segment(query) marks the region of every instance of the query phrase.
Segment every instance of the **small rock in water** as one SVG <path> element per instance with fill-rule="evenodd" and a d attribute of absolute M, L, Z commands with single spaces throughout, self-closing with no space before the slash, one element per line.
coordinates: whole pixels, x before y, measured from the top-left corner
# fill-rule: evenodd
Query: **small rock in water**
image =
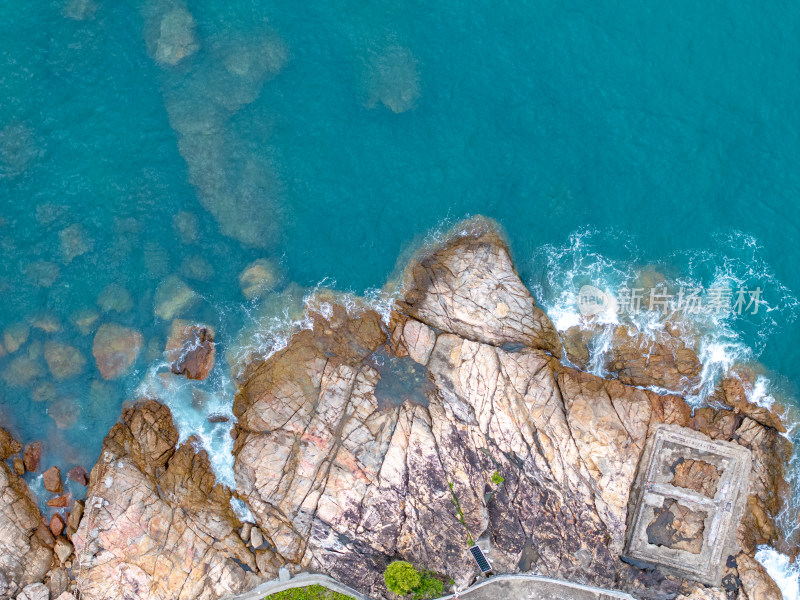
<path fill-rule="evenodd" d="M 70 0 L 63 9 L 62 14 L 67 18 L 74 20 L 85 20 L 91 18 L 97 10 L 97 6 L 93 0 Z"/>
<path fill-rule="evenodd" d="M 27 356 L 20 356 L 11 361 L 3 372 L 3 379 L 9 386 L 16 387 L 24 387 L 43 375 L 43 370 L 38 361 Z"/>
<path fill-rule="evenodd" d="M 212 279 L 214 275 L 214 268 L 207 260 L 200 256 L 191 256 L 183 260 L 181 267 L 181 272 L 186 278 L 202 281 L 208 281 Z"/>
<path fill-rule="evenodd" d="M 50 530 L 53 535 L 57 537 L 64 531 L 66 524 L 63 518 L 59 513 L 55 513 L 51 518 L 49 526 Z M 49 589 L 48 591 L 48 599 L 49 597 Z"/>
<path fill-rule="evenodd" d="M 93 346 L 93 354 L 98 368 L 103 378 L 107 380 L 119 378 L 128 373 L 137 358 L 143 343 L 141 332 L 112 323 L 108 323 L 101 326 L 95 335 Z"/>
<path fill-rule="evenodd" d="M 50 314 L 42 314 L 34 316 L 31 320 L 32 327 L 48 333 L 56 333 L 62 330 L 62 326 L 61 322 L 57 316 Z"/>
<path fill-rule="evenodd" d="M 68 211 L 67 207 L 63 205 L 59 205 L 51 203 L 44 203 L 36 206 L 35 214 L 36 221 L 41 225 L 50 225 L 64 218 Z"/>
<path fill-rule="evenodd" d="M 60 267 L 54 263 L 46 261 L 36 261 L 26 266 L 23 270 L 29 282 L 33 285 L 37 287 L 47 288 L 51 287 L 58 277 L 60 273 Z"/>
<path fill-rule="evenodd" d="M 47 501 L 46 504 L 47 506 L 55 508 L 64 508 L 69 507 L 73 500 L 72 494 L 68 492 L 68 493 L 57 496 Z"/>
<path fill-rule="evenodd" d="M 247 266 L 242 272 L 239 277 L 239 283 L 243 293 L 248 300 L 252 299 L 261 294 L 271 291 L 279 282 L 280 278 L 278 270 L 272 261 L 268 259 L 258 259 Z"/>
<path fill-rule="evenodd" d="M 367 95 L 367 108 L 373 108 L 380 103 L 396 113 L 402 113 L 414 108 L 420 95 L 420 85 L 416 59 L 408 49 L 395 45 L 390 45 L 381 52 L 372 56 L 369 62 L 366 75 Z"/>
<path fill-rule="evenodd" d="M 105 287 L 98 297 L 97 302 L 102 311 L 107 312 L 113 311 L 120 313 L 126 312 L 132 309 L 133 305 L 133 301 L 127 290 L 123 286 L 113 283 Z"/>
<path fill-rule="evenodd" d="M 100 315 L 98 311 L 94 309 L 83 309 L 72 314 L 70 318 L 71 321 L 82 335 L 88 335 L 96 329 L 97 324 Z"/>
<path fill-rule="evenodd" d="M 24 475 L 25 471 L 24 463 L 23 459 L 19 458 L 14 458 L 13 462 L 14 472 L 19 476 Z"/>
<path fill-rule="evenodd" d="M 34 388 L 31 395 L 32 400 L 36 402 L 44 402 L 49 403 L 54 401 L 57 397 L 57 391 L 55 386 L 52 382 L 48 381 Z"/>
<path fill-rule="evenodd" d="M 155 302 L 154 311 L 155 315 L 165 320 L 171 320 L 193 305 L 197 301 L 198 296 L 192 289 L 176 276 L 173 275 L 166 278 L 158 287 L 155 294 Z"/>
<path fill-rule="evenodd" d="M 216 424 L 217 423 L 223 423 L 229 421 L 229 417 L 225 415 L 217 414 L 213 414 L 208 416 L 208 422 Z"/>
<path fill-rule="evenodd" d="M 52 466 L 43 473 L 43 481 L 45 489 L 51 493 L 60 494 L 63 492 L 63 488 L 60 469 L 56 466 Z"/>
<path fill-rule="evenodd" d="M 196 215 L 187 211 L 182 211 L 173 216 L 173 227 L 182 244 L 192 244 L 196 242 L 198 237 L 198 221 Z"/>
<path fill-rule="evenodd" d="M 33 133 L 31 129 L 22 123 L 13 123 L 0 130 L 0 179 L 12 179 L 22 174 L 26 169 L 31 161 L 39 155 L 34 145 Z"/>
<path fill-rule="evenodd" d="M 213 330 L 204 326 L 192 325 L 185 321 L 176 320 L 171 324 L 170 335 L 166 348 L 166 355 L 171 364 L 171 372 L 178 375 L 184 375 L 189 379 L 205 379 L 213 368 L 215 357 L 215 347 Z"/>
<path fill-rule="evenodd" d="M 200 47 L 195 34 L 195 22 L 192 16 L 185 7 L 175 1 L 175 8 L 162 16 L 159 27 L 159 33 L 156 43 L 154 58 L 157 62 L 173 66 L 177 64 L 182 60 L 196 53 Z"/>
<path fill-rule="evenodd" d="M 65 264 L 71 263 L 74 258 L 90 252 L 94 249 L 94 241 L 87 236 L 85 229 L 82 224 L 75 224 L 66 228 L 59 233 L 60 246 L 61 250 L 62 258 Z"/>
<path fill-rule="evenodd" d="M 18 350 L 23 345 L 27 342 L 31 328 L 25 323 L 20 322 L 10 326 L 4 332 L 4 337 L 5 347 L 8 353 L 12 354 Z"/>
<path fill-rule="evenodd" d="M 89 482 L 89 474 L 86 468 L 82 466 L 78 465 L 69 470 L 68 475 L 69 479 L 78 483 L 83 486 L 88 486 Z"/>
<path fill-rule="evenodd" d="M 31 442 L 25 446 L 23 453 L 23 459 L 25 470 L 29 472 L 34 472 L 38 470 L 41 458 L 42 450 L 42 446 L 41 442 Z"/>
<path fill-rule="evenodd" d="M 51 404 L 48 408 L 47 413 L 55 422 L 58 429 L 68 429 L 74 426 L 80 415 L 80 407 L 73 398 L 61 398 Z"/>
<path fill-rule="evenodd" d="M 46 361 L 51 372 L 56 379 L 61 380 L 71 378 L 83 372 L 86 364 L 86 360 L 79 350 L 73 346 L 48 340 L 45 344 L 44 353 Z"/>

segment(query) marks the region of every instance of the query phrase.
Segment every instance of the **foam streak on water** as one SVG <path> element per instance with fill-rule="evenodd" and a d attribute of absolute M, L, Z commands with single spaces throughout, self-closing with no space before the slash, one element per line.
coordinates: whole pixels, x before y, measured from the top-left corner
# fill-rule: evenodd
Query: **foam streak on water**
<path fill-rule="evenodd" d="M 776 582 L 782 593 L 784 600 L 800 600 L 800 565 L 796 563 L 792 564 L 788 557 L 767 546 L 760 546 L 755 557 L 765 568 L 774 581 Z"/>

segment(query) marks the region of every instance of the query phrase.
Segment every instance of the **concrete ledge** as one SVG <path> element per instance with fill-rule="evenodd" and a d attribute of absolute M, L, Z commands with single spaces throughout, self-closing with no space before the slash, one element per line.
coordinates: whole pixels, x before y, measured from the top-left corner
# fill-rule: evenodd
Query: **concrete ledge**
<path fill-rule="evenodd" d="M 468 599 L 473 600 L 495 600 L 502 598 L 509 600 L 635 600 L 632 595 L 616 591 L 529 574 L 497 575 L 456 594 L 444 596 L 440 600 Z M 264 583 L 244 594 L 223 600 L 262 600 L 265 596 L 289 589 L 314 585 L 320 585 L 337 592 L 351 596 L 357 600 L 373 600 L 325 575 L 313 574 L 300 574 L 287 581 L 283 582 L 277 580 Z"/>
<path fill-rule="evenodd" d="M 266 582 L 243 594 L 236 596 L 229 596 L 222 600 L 262 600 L 265 596 L 289 589 L 316 585 L 320 585 L 336 592 L 351 596 L 357 600 L 371 600 L 370 598 L 348 587 L 325 575 L 317 574 L 301 573 L 286 581 L 275 580 Z"/>
<path fill-rule="evenodd" d="M 585 585 L 542 576 L 527 574 L 496 575 L 457 594 L 443 596 L 441 600 L 496 600 L 500 598 L 507 600 L 636 600 L 633 596 L 622 592 Z"/>

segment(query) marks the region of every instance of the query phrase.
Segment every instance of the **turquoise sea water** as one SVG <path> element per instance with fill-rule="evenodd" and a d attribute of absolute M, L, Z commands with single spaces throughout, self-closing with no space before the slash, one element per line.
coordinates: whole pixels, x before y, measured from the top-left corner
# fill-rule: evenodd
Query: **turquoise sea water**
<path fill-rule="evenodd" d="M 5 0 L 0 12 L 0 332 L 36 323 L 23 346 L 1 359 L 0 418 L 24 441 L 46 439 L 45 464 L 92 464 L 124 401 L 158 370 L 169 323 L 154 315 L 155 289 L 169 275 L 176 275 L 203 297 L 180 316 L 207 321 L 216 328 L 222 359 L 243 345 L 241 330 L 264 315 L 280 316 L 319 283 L 360 294 L 383 285 L 405 252 L 467 215 L 486 214 L 504 227 L 521 275 L 548 309 L 564 318 L 577 284 L 618 285 L 643 270 L 662 272 L 670 282 L 762 287 L 766 304 L 760 314 L 711 323 L 702 349 L 720 365 L 739 356 L 758 358 L 768 370 L 771 393 L 796 398 L 800 372 L 797 317 L 800 280 L 800 6 L 795 3 L 670 2 L 463 2 L 285 3 L 155 0 L 143 2 Z M 98 296 L 111 283 L 123 286 L 131 298 L 121 312 L 102 312 L 97 323 L 114 322 L 142 331 L 145 342 L 134 369 L 125 379 L 102 382 L 91 358 L 92 334 L 82 335 L 73 322 L 78 311 L 98 310 Z M 209 382 L 170 390 L 187 431 L 201 429 L 208 444 L 223 447 L 227 433 L 204 422 L 208 411 L 229 411 L 231 387 L 227 365 L 221 360 Z M 259 302 L 246 302 L 237 278 L 246 265 L 258 258 L 270 259 L 281 279 L 274 292 Z M 46 340 L 69 342 L 87 358 L 82 374 L 54 382 L 41 355 Z"/>

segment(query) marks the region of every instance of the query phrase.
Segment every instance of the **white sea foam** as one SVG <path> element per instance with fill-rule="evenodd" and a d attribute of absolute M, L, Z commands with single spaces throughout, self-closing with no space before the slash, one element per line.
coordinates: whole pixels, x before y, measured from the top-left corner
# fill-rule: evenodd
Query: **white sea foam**
<path fill-rule="evenodd" d="M 219 482 L 231 488 L 235 487 L 233 472 L 233 441 L 229 432 L 235 420 L 232 410 L 234 391 L 233 383 L 222 374 L 220 368 L 216 367 L 207 381 L 194 381 L 172 374 L 169 369 L 169 364 L 163 360 L 152 364 L 137 390 L 137 395 L 157 398 L 170 408 L 176 428 L 179 434 L 179 444 L 186 442 L 191 436 L 195 436 L 197 449 L 204 449 L 208 454 L 210 464 Z M 209 416 L 225 418 L 223 422 L 210 422 Z"/>
<path fill-rule="evenodd" d="M 768 546 L 759 546 L 755 557 L 764 567 L 780 589 L 784 600 L 800 600 L 800 564 L 796 563 L 792 564 L 788 556 L 780 553 Z"/>

